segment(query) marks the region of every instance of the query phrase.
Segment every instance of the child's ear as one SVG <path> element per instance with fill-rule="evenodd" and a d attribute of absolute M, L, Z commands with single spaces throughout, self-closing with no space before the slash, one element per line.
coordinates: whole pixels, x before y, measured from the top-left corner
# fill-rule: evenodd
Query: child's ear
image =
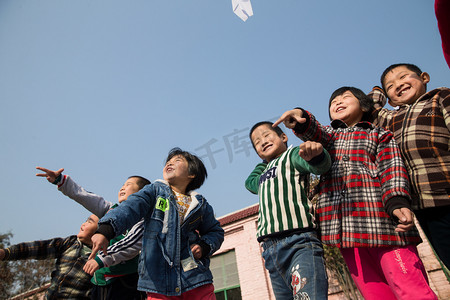
<path fill-rule="evenodd" d="M 280 136 L 284 144 L 285 143 L 288 141 L 288 138 L 286 134 L 284 133 L 283 132 L 281 136 Z"/>
<path fill-rule="evenodd" d="M 188 178 L 193 179 L 196 177 L 194 174 L 190 175 L 192 174 L 188 175 Z"/>
<path fill-rule="evenodd" d="M 421 73 L 420 77 L 425 85 L 426 84 L 430 81 L 430 75 L 426 72 L 422 72 L 424 73 Z"/>

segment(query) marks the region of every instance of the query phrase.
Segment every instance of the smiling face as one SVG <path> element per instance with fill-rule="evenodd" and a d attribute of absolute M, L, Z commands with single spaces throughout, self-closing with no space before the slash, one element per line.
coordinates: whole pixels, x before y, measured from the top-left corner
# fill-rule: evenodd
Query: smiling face
<path fill-rule="evenodd" d="M 409 69 L 405 66 L 398 66 L 387 73 L 384 79 L 383 85 L 389 99 L 389 105 L 396 106 L 414 103 L 420 96 L 426 93 L 426 85 L 430 80 L 428 73 L 424 72 L 419 75 Z"/>
<path fill-rule="evenodd" d="M 285 133 L 280 134 L 279 136 L 269 124 L 263 124 L 254 129 L 251 135 L 251 139 L 255 149 L 259 157 L 264 160 L 269 162 L 279 156 L 288 149 L 286 144 L 288 139 Z"/>
<path fill-rule="evenodd" d="M 330 106 L 329 110 L 330 114 L 332 120 L 341 120 L 345 122 L 349 127 L 353 126 L 361 120 L 363 116 L 364 112 L 361 107 L 359 101 L 350 91 L 346 91 L 341 95 L 337 96 L 330 102 Z"/>
<path fill-rule="evenodd" d="M 140 190 L 138 183 L 138 178 L 132 177 L 128 179 L 127 179 L 119 191 L 118 196 L 118 202 L 120 203 L 124 201 L 128 198 L 128 196 Z"/>
<path fill-rule="evenodd" d="M 98 227 L 98 223 L 99 219 L 96 215 L 93 214 L 81 225 L 80 230 L 77 236 L 81 242 L 88 245 L 92 245 L 91 237 L 93 236 L 96 231 Z"/>
<path fill-rule="evenodd" d="M 167 161 L 163 169 L 163 177 L 169 184 L 173 189 L 180 193 L 185 193 L 185 190 L 190 181 L 196 176 L 194 175 L 189 175 L 189 166 L 186 158 L 181 155 L 174 155 L 171 159 Z"/>

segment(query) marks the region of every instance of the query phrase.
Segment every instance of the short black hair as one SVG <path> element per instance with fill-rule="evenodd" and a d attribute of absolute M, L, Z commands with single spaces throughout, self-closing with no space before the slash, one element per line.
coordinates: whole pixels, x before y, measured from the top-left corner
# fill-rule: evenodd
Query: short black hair
<path fill-rule="evenodd" d="M 128 179 L 132 178 L 136 178 L 137 180 L 137 182 L 136 182 L 139 188 L 139 190 L 143 188 L 144 186 L 149 184 L 151 183 L 150 180 L 147 179 L 141 176 L 135 175 L 128 177 Z"/>
<path fill-rule="evenodd" d="M 344 87 L 339 88 L 333 92 L 330 98 L 329 103 L 329 108 L 330 108 L 332 100 L 348 91 L 349 91 L 359 100 L 360 106 L 364 113 L 362 117 L 361 121 L 369 121 L 372 119 L 371 117 L 374 106 L 373 100 L 368 96 L 361 90 L 357 88 L 348 86 L 344 86 Z M 331 117 L 330 110 L 329 112 L 329 116 L 330 120 L 334 120 Z"/>
<path fill-rule="evenodd" d="M 249 136 L 249 137 L 253 147 L 255 150 L 256 152 L 256 149 L 253 142 L 251 138 L 251 136 L 254 130 L 260 126 L 264 125 L 268 125 L 269 128 L 275 132 L 276 132 L 277 135 L 280 136 L 284 133 L 280 127 L 279 126 L 273 127 L 272 128 L 273 122 L 267 121 L 262 121 L 257 123 L 250 129 Z"/>
<path fill-rule="evenodd" d="M 403 66 L 407 68 L 409 70 L 415 73 L 419 76 L 423 73 L 419 67 L 413 64 L 405 63 L 399 63 L 397 64 L 393 64 L 389 66 L 389 67 L 385 69 L 380 78 L 381 84 L 384 91 L 385 91 L 385 87 L 384 82 L 386 76 L 389 72 L 398 67 Z"/>
<path fill-rule="evenodd" d="M 166 160 L 166 163 L 171 159 L 176 156 L 180 155 L 185 158 L 188 163 L 188 171 L 189 175 L 193 175 L 195 176 L 187 186 L 186 188 L 186 192 L 192 191 L 201 187 L 207 177 L 207 171 L 201 159 L 194 155 L 177 147 L 171 149 Z"/>

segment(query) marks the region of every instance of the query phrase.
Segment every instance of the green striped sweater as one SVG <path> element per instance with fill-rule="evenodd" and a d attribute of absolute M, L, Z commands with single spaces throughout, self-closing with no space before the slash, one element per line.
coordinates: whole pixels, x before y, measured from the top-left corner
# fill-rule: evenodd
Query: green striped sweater
<path fill-rule="evenodd" d="M 299 156 L 299 147 L 290 147 L 277 158 L 267 163 L 259 163 L 247 179 L 245 183 L 246 188 L 251 192 L 259 195 L 259 206 L 258 228 L 257 235 L 258 239 L 283 232 L 316 227 L 311 203 L 307 197 L 303 188 L 300 182 L 301 177 L 310 173 L 319 175 L 325 173 L 329 168 L 332 163 L 328 154 L 324 149 L 324 159 L 314 164 L 310 164 Z"/>

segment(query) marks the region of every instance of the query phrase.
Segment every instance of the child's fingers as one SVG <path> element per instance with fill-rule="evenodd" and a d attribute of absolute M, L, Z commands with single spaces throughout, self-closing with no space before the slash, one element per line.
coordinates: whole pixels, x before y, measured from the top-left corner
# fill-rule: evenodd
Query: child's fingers
<path fill-rule="evenodd" d="M 290 111 L 286 111 L 288 112 L 283 113 L 281 117 L 273 123 L 272 127 L 275 127 L 278 126 L 282 121 L 283 123 L 290 114 Z"/>
<path fill-rule="evenodd" d="M 412 224 L 398 224 L 395 230 L 397 232 L 406 232 L 410 230 L 414 225 Z"/>
<path fill-rule="evenodd" d="M 41 171 L 46 172 L 46 173 L 50 171 L 49 170 L 45 168 L 39 167 L 39 166 L 35 168 Z"/>

